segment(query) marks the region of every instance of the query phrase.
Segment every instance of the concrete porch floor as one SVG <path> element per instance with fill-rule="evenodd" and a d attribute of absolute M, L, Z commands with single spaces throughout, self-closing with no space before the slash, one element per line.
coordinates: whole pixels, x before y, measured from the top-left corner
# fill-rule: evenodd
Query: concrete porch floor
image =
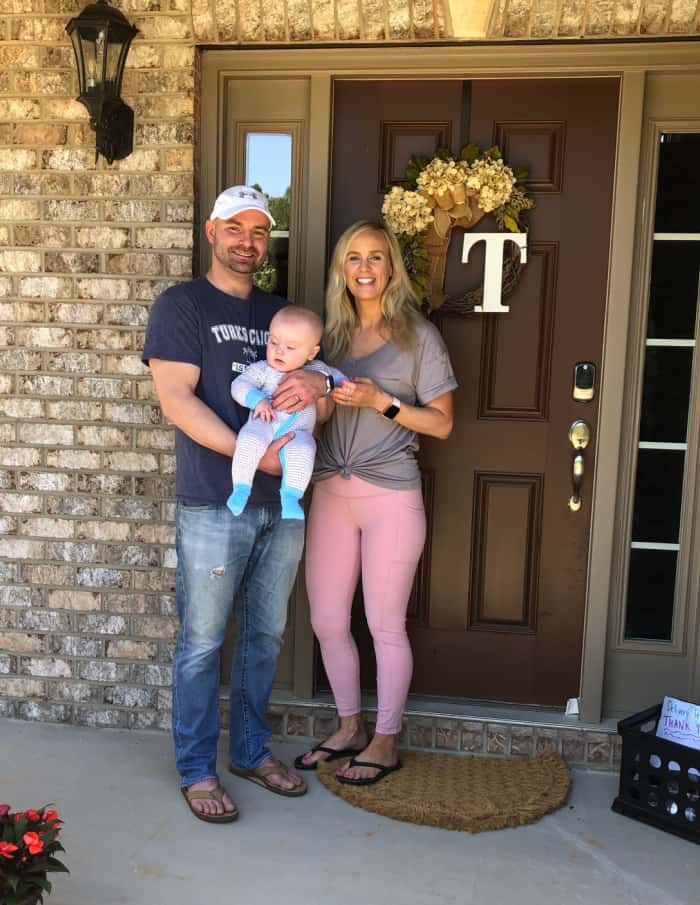
<path fill-rule="evenodd" d="M 699 847 L 609 811 L 618 783 L 615 774 L 574 770 L 571 800 L 563 809 L 527 827 L 473 835 L 403 824 L 352 808 L 325 790 L 311 773 L 309 794 L 296 801 L 276 796 L 226 773 L 225 747 L 220 750 L 220 773 L 242 812 L 233 825 L 211 826 L 192 819 L 178 791 L 178 779 L 172 765 L 170 737 L 166 734 L 90 729 L 0 720 L 0 801 L 20 810 L 53 802 L 65 820 L 64 842 L 71 875 L 54 874 L 54 890 L 45 905 L 198 905 L 205 902 L 226 905 L 518 905 L 683 905 L 698 901 Z M 278 744 L 275 753 L 288 760 L 302 750 L 298 745 Z"/>

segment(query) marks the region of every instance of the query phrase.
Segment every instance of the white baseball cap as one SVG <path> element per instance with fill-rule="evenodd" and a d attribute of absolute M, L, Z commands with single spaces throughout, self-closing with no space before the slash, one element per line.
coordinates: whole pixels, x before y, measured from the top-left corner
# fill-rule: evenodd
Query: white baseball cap
<path fill-rule="evenodd" d="M 267 198 L 263 193 L 249 186 L 242 185 L 228 188 L 219 194 L 215 202 L 209 219 L 213 220 L 217 218 L 227 220 L 246 210 L 257 210 L 264 214 L 269 219 L 271 226 L 276 226 L 275 221 L 270 213 Z"/>

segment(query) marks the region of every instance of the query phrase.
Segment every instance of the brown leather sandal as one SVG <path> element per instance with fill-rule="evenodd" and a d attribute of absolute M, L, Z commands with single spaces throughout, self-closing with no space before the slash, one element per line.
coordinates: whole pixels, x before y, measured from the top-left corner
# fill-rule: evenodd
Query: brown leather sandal
<path fill-rule="evenodd" d="M 202 813 L 192 806 L 192 802 L 196 800 L 211 800 L 219 802 L 223 802 L 223 797 L 226 789 L 219 785 L 212 790 L 190 790 L 182 786 L 181 791 L 187 802 L 189 809 L 196 818 L 205 822 L 214 823 L 231 823 L 238 819 L 239 813 L 234 804 L 234 811 L 216 815 L 211 815 Z"/>
<path fill-rule="evenodd" d="M 301 784 L 291 789 L 284 789 L 270 782 L 268 777 L 272 775 L 288 776 L 289 768 L 281 761 L 275 760 L 271 763 L 262 765 L 253 769 L 243 769 L 230 764 L 229 769 L 232 774 L 248 780 L 276 794 L 288 797 L 299 797 L 308 791 L 307 785 L 302 780 Z"/>

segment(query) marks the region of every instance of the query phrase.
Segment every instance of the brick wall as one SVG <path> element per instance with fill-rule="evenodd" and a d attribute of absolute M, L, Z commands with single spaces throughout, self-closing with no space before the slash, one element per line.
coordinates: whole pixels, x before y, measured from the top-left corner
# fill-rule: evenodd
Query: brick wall
<path fill-rule="evenodd" d="M 141 30 L 129 56 L 123 94 L 136 113 L 135 153 L 110 167 L 94 160 L 94 139 L 83 107 L 73 99 L 77 92 L 73 58 L 64 30 L 68 18 L 81 10 L 83 0 L 0 0 L 0 715 L 111 726 L 162 726 L 168 722 L 171 653 L 174 637 L 173 468 L 172 433 L 161 417 L 151 382 L 138 357 L 150 303 L 168 285 L 191 275 L 193 232 L 193 165 L 196 43 L 418 40 L 450 38 L 452 0 L 175 0 L 122 0 L 116 3 Z M 695 1 L 675 4 L 667 18 L 656 16 L 657 33 L 696 30 Z M 512 21 L 535 21 L 524 15 L 522 2 L 499 6 L 498 28 L 517 32 Z M 553 21 L 561 22 L 563 3 L 546 6 Z M 640 31 L 641 5 L 627 32 Z M 588 23 L 598 6 L 586 5 Z"/>

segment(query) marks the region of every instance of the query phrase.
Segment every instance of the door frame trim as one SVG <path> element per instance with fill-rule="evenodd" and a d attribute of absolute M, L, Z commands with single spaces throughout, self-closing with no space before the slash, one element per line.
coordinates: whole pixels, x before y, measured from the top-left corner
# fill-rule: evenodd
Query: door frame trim
<path fill-rule="evenodd" d="M 437 79 L 592 77 L 620 77 L 620 93 L 605 325 L 602 354 L 597 459 L 593 492 L 579 706 L 581 719 L 595 724 L 601 720 L 607 630 L 610 601 L 615 510 L 622 429 L 622 409 L 633 268 L 640 153 L 646 72 L 651 71 L 700 71 L 696 43 L 631 43 L 546 46 L 542 45 L 414 46 L 276 49 L 197 49 L 202 56 L 200 141 L 201 209 L 206 210 L 216 194 L 216 174 L 219 169 L 216 104 L 217 90 L 222 74 L 245 76 L 305 76 L 311 79 L 307 197 L 304 210 L 303 295 L 316 310 L 322 307 L 328 220 L 329 178 L 332 120 L 332 86 L 334 79 L 404 79 L 417 77 Z M 295 607 L 294 694 L 310 698 L 313 680 L 312 634 L 304 606 Z"/>

